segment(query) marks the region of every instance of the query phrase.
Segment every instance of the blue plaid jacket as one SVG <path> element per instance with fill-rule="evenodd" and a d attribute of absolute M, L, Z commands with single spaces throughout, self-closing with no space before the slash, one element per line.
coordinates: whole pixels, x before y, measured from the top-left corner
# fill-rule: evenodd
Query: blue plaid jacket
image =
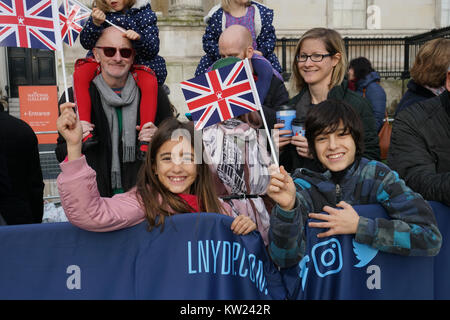
<path fill-rule="evenodd" d="M 376 218 L 375 220 L 360 216 L 359 222 L 355 236 L 355 241 L 371 246 L 381 251 L 410 256 L 432 256 L 438 254 L 441 246 L 442 240 L 432 208 L 418 193 L 413 192 L 395 172 L 381 162 L 362 158 L 359 162 L 355 162 L 342 179 L 339 186 L 332 182 L 330 170 L 324 173 L 318 173 L 305 169 L 298 169 L 292 174 L 298 192 L 294 209 L 290 211 L 285 211 L 275 205 L 271 217 L 269 236 L 269 253 L 274 262 L 281 267 L 291 267 L 301 260 L 305 252 L 305 234 L 304 230 L 308 217 L 308 213 L 320 213 L 325 205 L 333 207 L 342 200 L 352 205 L 379 204 L 383 206 L 391 219 Z"/>

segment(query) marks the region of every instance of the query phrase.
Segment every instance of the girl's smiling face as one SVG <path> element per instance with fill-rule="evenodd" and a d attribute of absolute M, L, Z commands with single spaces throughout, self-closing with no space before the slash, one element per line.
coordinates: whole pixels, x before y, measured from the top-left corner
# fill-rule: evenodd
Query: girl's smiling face
<path fill-rule="evenodd" d="M 185 138 L 181 138 L 180 140 L 169 140 L 162 144 L 156 155 L 156 164 L 155 173 L 162 185 L 163 185 L 171 192 L 175 194 L 181 194 L 179 193 L 189 194 L 192 184 L 194 183 L 197 176 L 197 165 L 194 160 L 194 150 L 189 141 Z"/>

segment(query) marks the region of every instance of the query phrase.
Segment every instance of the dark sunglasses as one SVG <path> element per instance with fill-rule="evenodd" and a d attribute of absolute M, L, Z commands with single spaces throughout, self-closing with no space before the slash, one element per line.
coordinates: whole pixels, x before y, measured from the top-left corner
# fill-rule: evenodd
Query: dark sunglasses
<path fill-rule="evenodd" d="M 111 47 L 98 46 L 94 47 L 97 48 L 102 49 L 105 56 L 108 57 L 114 57 L 116 53 L 118 49 L 122 58 L 129 58 L 131 57 L 133 53 L 133 49 L 131 48 L 119 48 Z"/>

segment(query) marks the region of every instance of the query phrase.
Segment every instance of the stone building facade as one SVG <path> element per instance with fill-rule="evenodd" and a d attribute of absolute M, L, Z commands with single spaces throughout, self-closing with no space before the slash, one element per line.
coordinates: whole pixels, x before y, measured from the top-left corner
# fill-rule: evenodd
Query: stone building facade
<path fill-rule="evenodd" d="M 314 27 L 327 27 L 337 29 L 343 36 L 362 37 L 403 37 L 421 33 L 450 25 L 450 0 L 259 0 L 274 10 L 274 24 L 278 38 L 299 38 L 303 32 Z M 158 25 L 160 33 L 160 55 L 166 59 L 168 72 L 166 83 L 170 89 L 170 99 L 182 117 L 187 110 L 179 85 L 181 81 L 191 78 L 201 57 L 204 53 L 202 47 L 202 38 L 205 28 L 203 17 L 215 5 L 221 0 L 151 0 L 152 7 L 158 16 Z M 64 53 L 68 87 L 72 82 L 73 63 L 76 59 L 85 56 L 86 52 L 77 41 L 73 47 L 64 46 Z M 0 89 L 9 94 L 5 86 L 10 88 L 11 68 L 7 48 L 0 47 Z M 398 81 L 383 81 L 390 103 L 395 103 L 402 94 L 402 83 Z M 60 52 L 54 56 L 55 71 L 54 84 L 58 85 L 60 95 L 64 90 L 64 85 Z M 10 96 L 10 114 L 20 117 L 18 97 Z M 54 181 L 46 181 L 46 195 L 51 195 L 55 193 Z M 78 0 L 90 6 L 92 0 Z M 39 85 L 39 80 L 31 85 Z"/>

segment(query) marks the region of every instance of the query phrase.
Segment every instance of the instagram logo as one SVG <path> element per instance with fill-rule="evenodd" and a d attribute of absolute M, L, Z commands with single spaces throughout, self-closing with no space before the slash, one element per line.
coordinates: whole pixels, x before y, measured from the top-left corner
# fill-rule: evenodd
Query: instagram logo
<path fill-rule="evenodd" d="M 317 275 L 322 278 L 332 274 L 338 273 L 342 268 L 343 263 L 342 260 L 342 253 L 341 246 L 338 240 L 334 238 L 330 239 L 330 240 L 318 243 L 312 248 L 311 252 L 312 258 Z"/>

